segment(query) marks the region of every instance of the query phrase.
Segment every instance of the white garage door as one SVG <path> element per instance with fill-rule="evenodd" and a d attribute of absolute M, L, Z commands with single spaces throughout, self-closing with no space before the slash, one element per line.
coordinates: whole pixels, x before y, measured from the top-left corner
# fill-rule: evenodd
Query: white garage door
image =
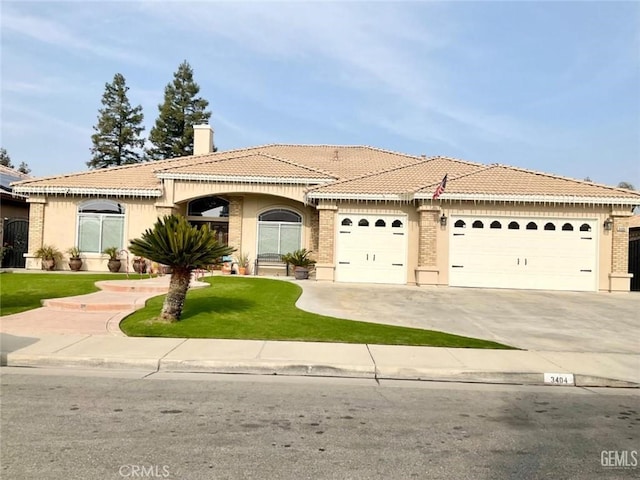
<path fill-rule="evenodd" d="M 407 235 L 406 216 L 400 215 L 384 215 L 340 214 L 338 218 L 338 229 L 336 253 L 336 281 L 345 282 L 386 283 L 405 284 L 407 276 L 406 264 L 407 246 Z"/>
<path fill-rule="evenodd" d="M 450 257 L 449 282 L 450 286 L 588 291 L 597 290 L 597 221 L 592 219 L 569 219 L 515 218 L 467 216 L 452 216 L 450 231 Z"/>

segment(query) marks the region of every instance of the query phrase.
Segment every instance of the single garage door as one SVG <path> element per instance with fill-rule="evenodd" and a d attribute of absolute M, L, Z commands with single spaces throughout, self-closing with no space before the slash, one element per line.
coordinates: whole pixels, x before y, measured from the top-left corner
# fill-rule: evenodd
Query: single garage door
<path fill-rule="evenodd" d="M 454 286 L 499 288 L 597 291 L 597 221 L 593 219 L 569 219 L 517 218 L 468 216 L 451 216 L 449 285 Z"/>
<path fill-rule="evenodd" d="M 400 215 L 339 214 L 336 254 L 336 281 L 345 282 L 384 283 L 405 284 L 407 277 L 406 261 L 407 251 L 407 225 L 406 216 Z"/>

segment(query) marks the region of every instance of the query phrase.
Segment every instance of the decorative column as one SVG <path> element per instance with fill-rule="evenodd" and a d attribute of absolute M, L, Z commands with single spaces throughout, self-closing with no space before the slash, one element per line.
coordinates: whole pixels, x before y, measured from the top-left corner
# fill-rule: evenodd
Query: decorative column
<path fill-rule="evenodd" d="M 40 261 L 34 257 L 34 252 L 43 246 L 44 234 L 44 212 L 46 201 L 46 197 L 29 197 L 27 201 L 30 205 L 29 210 L 28 251 L 26 257 L 26 261 L 25 265 L 26 269 L 41 269 Z"/>
<path fill-rule="evenodd" d="M 629 292 L 632 275 L 628 271 L 629 227 L 629 222 L 630 212 L 624 211 L 613 211 L 610 216 L 613 222 L 611 231 L 604 231 L 612 236 L 611 265 L 611 273 L 609 273 L 609 292 Z"/>
<path fill-rule="evenodd" d="M 310 248 L 313 252 L 317 254 L 319 249 L 319 211 L 314 208 L 308 208 L 307 210 L 309 218 L 310 240 Z"/>
<path fill-rule="evenodd" d="M 423 206 L 418 207 L 419 219 L 418 265 L 415 271 L 416 283 L 418 286 L 423 285 L 438 285 L 439 270 L 437 263 L 437 237 L 440 226 L 439 220 L 441 209 L 436 206 Z"/>
<path fill-rule="evenodd" d="M 228 242 L 229 246 L 236 248 L 236 254 L 242 253 L 242 228 L 243 206 L 243 197 L 239 196 L 233 196 L 228 198 L 229 204 Z"/>
<path fill-rule="evenodd" d="M 335 222 L 337 209 L 337 205 L 331 205 L 323 204 L 317 206 L 318 214 L 318 243 L 316 271 L 316 279 L 319 280 L 333 281 L 335 272 Z"/>

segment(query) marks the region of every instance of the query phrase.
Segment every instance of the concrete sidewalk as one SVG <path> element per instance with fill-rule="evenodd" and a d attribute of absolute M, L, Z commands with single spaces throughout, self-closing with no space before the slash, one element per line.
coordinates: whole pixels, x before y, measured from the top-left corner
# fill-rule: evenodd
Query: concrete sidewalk
<path fill-rule="evenodd" d="M 133 369 L 148 371 L 327 376 L 394 379 L 522 384 L 551 384 L 585 386 L 640 387 L 640 355 L 623 353 L 596 353 L 549 351 L 517 351 L 376 345 L 201 339 L 146 338 L 126 337 L 117 328 L 120 319 L 143 304 L 146 298 L 166 291 L 169 282 L 167 277 L 158 279 L 110 282 L 101 285 L 101 292 L 80 297 L 46 301 L 45 307 L 20 314 L 2 317 L 0 331 L 1 365 L 27 367 L 67 367 Z"/>

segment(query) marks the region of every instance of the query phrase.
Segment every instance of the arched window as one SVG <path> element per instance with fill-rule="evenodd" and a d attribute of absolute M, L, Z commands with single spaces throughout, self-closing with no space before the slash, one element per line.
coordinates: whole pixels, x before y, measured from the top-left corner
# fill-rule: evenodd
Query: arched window
<path fill-rule="evenodd" d="M 263 213 L 259 215 L 259 221 L 268 222 L 282 222 L 297 223 L 301 223 L 302 219 L 301 215 L 295 212 L 289 210 L 283 209 L 274 209 Z"/>
<path fill-rule="evenodd" d="M 580 231 L 585 232 L 590 232 L 592 230 L 590 225 L 585 223 L 580 226 Z"/>
<path fill-rule="evenodd" d="M 384 220 L 380 219 L 378 219 L 375 223 L 375 227 L 386 227 L 386 222 Z"/>
<path fill-rule="evenodd" d="M 302 222 L 302 216 L 296 212 L 285 209 L 273 209 L 262 213 L 258 217 L 258 254 L 265 254 L 269 253 L 284 254 L 292 252 L 301 248 Z"/>
<path fill-rule="evenodd" d="M 364 227 L 368 227 L 369 225 L 369 224 L 368 220 L 364 219 L 362 219 L 358 222 L 358 226 Z"/>
<path fill-rule="evenodd" d="M 526 227 L 527 230 L 537 230 L 538 228 L 537 224 L 534 222 L 529 222 Z"/>
<path fill-rule="evenodd" d="M 565 231 L 573 231 L 574 229 L 574 228 L 570 223 L 566 223 L 562 226 L 562 230 Z"/>
<path fill-rule="evenodd" d="M 472 227 L 473 228 L 484 228 L 484 225 L 482 221 L 478 220 L 477 220 L 473 222 Z"/>
<path fill-rule="evenodd" d="M 519 223 L 517 222 L 513 221 L 509 223 L 508 228 L 509 229 L 515 230 L 519 230 L 520 228 Z"/>
<path fill-rule="evenodd" d="M 352 220 L 348 218 L 346 218 L 342 220 L 341 225 L 344 226 L 352 226 Z"/>
<path fill-rule="evenodd" d="M 401 228 L 403 225 L 402 221 L 398 220 L 394 220 L 392 224 L 392 228 Z"/>
<path fill-rule="evenodd" d="M 214 218 L 228 218 L 229 214 L 229 202 L 219 197 L 212 196 L 195 199 L 189 202 L 187 210 L 187 216 L 198 216 Z"/>
<path fill-rule="evenodd" d="M 501 229 L 502 227 L 501 223 L 498 221 L 494 221 L 490 224 L 490 228 L 493 229 Z"/>
<path fill-rule="evenodd" d="M 119 203 L 109 200 L 98 199 L 84 202 L 78 206 L 78 225 L 77 238 L 78 247 L 81 252 L 94 253 L 100 253 L 110 247 L 123 248 L 124 232 L 124 207 Z"/>
<path fill-rule="evenodd" d="M 464 228 L 466 227 L 466 223 L 462 220 L 458 220 L 454 223 L 454 227 L 457 228 Z"/>
<path fill-rule="evenodd" d="M 555 224 L 549 222 L 545 224 L 544 229 L 544 230 L 549 231 L 555 231 L 556 229 Z"/>

